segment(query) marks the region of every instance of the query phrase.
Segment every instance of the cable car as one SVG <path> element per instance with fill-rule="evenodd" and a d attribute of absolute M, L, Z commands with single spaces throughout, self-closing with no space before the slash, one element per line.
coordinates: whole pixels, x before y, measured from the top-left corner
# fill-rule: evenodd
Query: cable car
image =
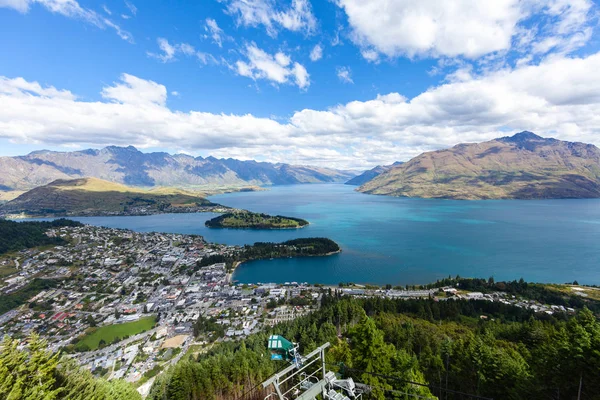
<path fill-rule="evenodd" d="M 271 335 L 268 340 L 268 348 L 271 353 L 271 360 L 281 360 L 291 362 L 295 362 L 296 357 L 297 353 L 297 345 L 289 341 L 280 335 Z"/>

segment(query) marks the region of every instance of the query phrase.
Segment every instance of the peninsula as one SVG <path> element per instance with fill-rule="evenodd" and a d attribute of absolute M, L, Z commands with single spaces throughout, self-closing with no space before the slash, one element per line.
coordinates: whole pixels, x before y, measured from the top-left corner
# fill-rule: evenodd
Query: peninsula
<path fill-rule="evenodd" d="M 308 225 L 308 221 L 299 218 L 280 216 L 281 215 L 273 216 L 262 213 L 257 213 L 241 210 L 226 213 L 205 222 L 205 225 L 210 228 L 228 228 L 251 229 L 286 229 L 301 228 Z"/>
<path fill-rule="evenodd" d="M 160 213 L 183 213 L 208 211 L 217 212 L 226 212 L 232 209 L 208 201 L 202 193 L 173 188 L 156 188 L 149 190 L 132 187 L 95 178 L 83 178 L 70 180 L 57 180 L 49 184 L 35 188 L 0 206 L 0 214 L 9 217 L 21 216 L 26 217 L 56 217 L 122 215 L 148 215 Z"/>
<path fill-rule="evenodd" d="M 235 253 L 225 253 L 208 256 L 197 262 L 195 270 L 218 263 L 224 263 L 228 272 L 232 272 L 236 267 L 243 263 L 256 260 L 280 258 L 329 256 L 342 252 L 342 250 L 336 242 L 328 238 L 316 237 L 311 237 L 307 238 L 298 238 L 279 243 L 265 242 L 257 242 L 252 245 L 246 245 L 240 248 Z"/>

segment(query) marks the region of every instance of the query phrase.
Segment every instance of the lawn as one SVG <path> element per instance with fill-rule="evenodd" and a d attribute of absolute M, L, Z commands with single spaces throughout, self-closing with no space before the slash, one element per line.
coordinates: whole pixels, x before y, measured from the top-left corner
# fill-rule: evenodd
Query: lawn
<path fill-rule="evenodd" d="M 142 318 L 136 321 L 126 323 L 103 326 L 88 333 L 77 343 L 76 348 L 81 351 L 89 349 L 90 350 L 96 350 L 99 346 L 101 340 L 103 340 L 107 345 L 112 343 L 117 338 L 121 339 L 135 335 L 151 329 L 153 328 L 156 322 L 156 316 L 151 316 Z"/>

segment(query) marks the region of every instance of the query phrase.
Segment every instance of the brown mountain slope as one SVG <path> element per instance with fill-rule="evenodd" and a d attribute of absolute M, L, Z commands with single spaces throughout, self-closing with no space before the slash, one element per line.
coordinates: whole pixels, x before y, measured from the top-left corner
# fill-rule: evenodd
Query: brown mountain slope
<path fill-rule="evenodd" d="M 358 190 L 365 193 L 398 196 L 432 198 L 469 199 L 510 199 L 593 198 L 600 197 L 600 150 L 594 145 L 540 137 L 530 132 L 522 132 L 510 137 L 505 137 L 478 144 L 460 144 L 449 149 L 424 153 L 403 164 L 393 168 L 361 186 Z"/>
<path fill-rule="evenodd" d="M 14 214 L 25 213 L 31 215 L 100 215 L 125 213 L 130 214 L 140 214 L 179 210 L 215 205 L 198 194 L 175 189 L 163 188 L 159 190 L 148 191 L 110 182 L 95 178 L 84 178 L 72 180 L 58 180 L 46 185 L 32 189 L 0 207 L 0 214 Z"/>

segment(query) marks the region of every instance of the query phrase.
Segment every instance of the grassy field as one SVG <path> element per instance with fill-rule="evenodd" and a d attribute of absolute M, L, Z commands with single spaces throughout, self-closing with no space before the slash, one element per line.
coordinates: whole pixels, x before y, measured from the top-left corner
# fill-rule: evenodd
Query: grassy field
<path fill-rule="evenodd" d="M 129 337 L 143 332 L 153 328 L 156 321 L 156 316 L 151 316 L 142 318 L 136 321 L 126 323 L 109 325 L 101 327 L 92 331 L 87 334 L 77 343 L 76 348 L 81 350 L 89 348 L 91 350 L 96 350 L 99 346 L 101 340 L 103 340 L 107 345 L 113 342 L 116 338 L 124 339 L 125 335 Z"/>
<path fill-rule="evenodd" d="M 549 289 L 565 294 L 570 295 L 576 295 L 589 299 L 593 300 L 600 301 L 600 288 L 588 287 L 584 286 L 572 285 L 546 284 L 544 286 Z"/>

